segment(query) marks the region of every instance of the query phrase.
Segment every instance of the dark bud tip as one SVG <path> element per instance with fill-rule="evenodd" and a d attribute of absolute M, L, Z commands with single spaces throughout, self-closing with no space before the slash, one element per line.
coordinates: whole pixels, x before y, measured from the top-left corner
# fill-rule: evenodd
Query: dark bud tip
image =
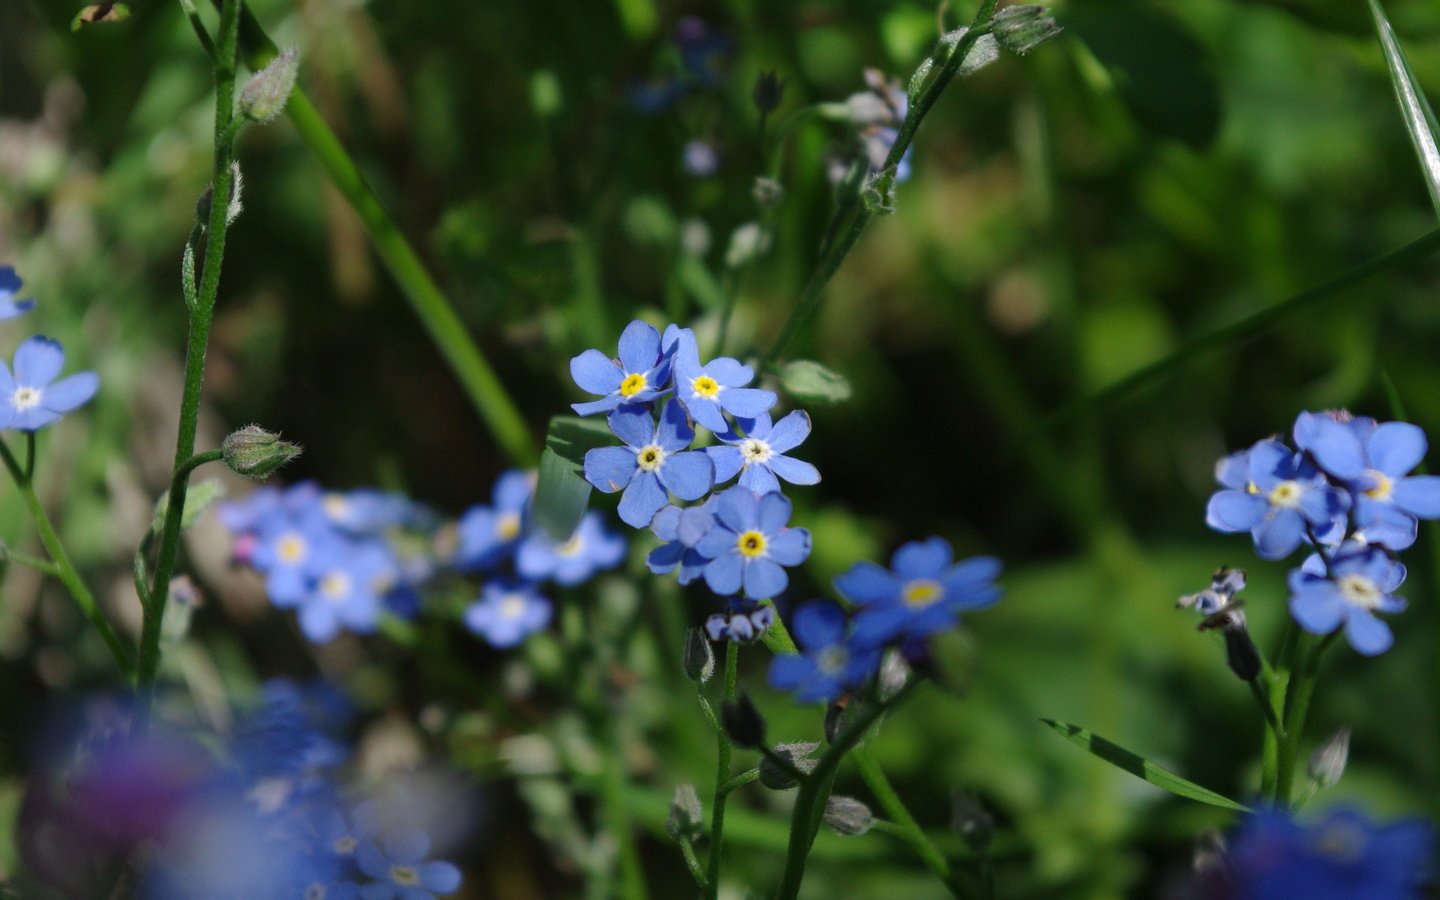
<path fill-rule="evenodd" d="M 1227 663 L 1233 672 L 1241 679 L 1248 682 L 1258 677 L 1261 671 L 1261 660 L 1259 652 L 1248 633 L 1248 629 L 1237 628 L 1224 630 L 1226 646 Z"/>
<path fill-rule="evenodd" d="M 685 674 L 691 680 L 699 684 L 705 683 L 713 676 L 715 668 L 715 656 L 712 648 L 703 631 L 698 628 L 691 628 L 687 634 L 682 663 Z"/>
<path fill-rule="evenodd" d="M 747 694 L 742 692 L 736 701 L 726 701 L 722 706 L 722 722 L 725 730 L 731 741 L 738 746 L 748 748 L 755 748 L 764 744 L 766 727 L 764 719 Z"/>
<path fill-rule="evenodd" d="M 752 100 L 763 117 L 777 109 L 782 100 L 785 87 L 785 83 L 773 70 L 764 72 L 757 77 L 752 96 Z"/>

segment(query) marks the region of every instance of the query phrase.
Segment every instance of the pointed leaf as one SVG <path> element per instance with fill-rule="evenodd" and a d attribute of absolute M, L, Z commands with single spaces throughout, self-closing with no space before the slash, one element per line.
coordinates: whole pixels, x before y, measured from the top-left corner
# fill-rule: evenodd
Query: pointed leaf
<path fill-rule="evenodd" d="M 561 416 L 552 418 L 540 464 L 533 510 L 534 521 L 555 540 L 564 541 L 570 537 L 584 515 L 592 488 L 583 476 L 584 455 L 589 449 L 614 444 L 614 438 L 603 418 L 585 418 Z"/>
<path fill-rule="evenodd" d="M 1179 796 L 1217 807 L 1239 811 L 1250 811 L 1247 807 L 1222 795 L 1199 786 L 1126 749 L 1077 726 L 1042 718 L 1044 723 L 1078 746 L 1108 762 L 1154 785 Z"/>
<path fill-rule="evenodd" d="M 851 384 L 843 376 L 815 362 L 807 360 L 798 360 L 786 364 L 781 371 L 781 378 L 785 391 L 797 401 L 809 403 L 838 403 L 849 399 L 852 394 Z"/>
<path fill-rule="evenodd" d="M 1389 71 L 1399 107 L 1417 154 L 1435 210 L 1440 214 L 1440 138 L 1440 126 L 1411 69 L 1391 25 L 1377 0 L 1368 0 L 1370 9 Z"/>

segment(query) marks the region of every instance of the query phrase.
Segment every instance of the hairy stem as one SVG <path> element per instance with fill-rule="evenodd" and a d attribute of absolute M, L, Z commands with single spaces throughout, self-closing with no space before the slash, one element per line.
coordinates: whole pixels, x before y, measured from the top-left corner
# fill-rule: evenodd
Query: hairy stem
<path fill-rule="evenodd" d="M 717 730 L 717 754 L 716 787 L 712 804 L 712 818 L 706 882 L 706 897 L 713 900 L 718 897 L 720 868 L 722 855 L 725 815 L 725 806 L 729 791 L 725 789 L 730 779 L 731 747 L 729 739 L 722 728 Z M 729 640 L 726 644 L 725 664 L 723 676 L 723 695 L 725 700 L 734 700 L 736 689 L 739 644 Z"/>

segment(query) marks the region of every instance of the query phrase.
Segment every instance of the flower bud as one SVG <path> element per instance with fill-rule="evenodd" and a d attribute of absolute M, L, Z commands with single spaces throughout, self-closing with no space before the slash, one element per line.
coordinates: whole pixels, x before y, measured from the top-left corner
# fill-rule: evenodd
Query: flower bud
<path fill-rule="evenodd" d="M 741 747 L 751 748 L 758 747 L 765 743 L 765 720 L 746 693 L 742 692 L 736 701 L 727 701 L 722 705 L 721 714 L 723 726 L 731 741 Z"/>
<path fill-rule="evenodd" d="M 301 448 L 297 445 L 280 440 L 278 435 L 268 432 L 256 425 L 250 425 L 236 431 L 224 438 L 221 448 L 224 462 L 230 469 L 238 474 L 257 479 L 264 479 L 301 453 Z"/>
<path fill-rule="evenodd" d="M 695 787 L 687 782 L 677 786 L 669 810 L 669 814 L 665 828 L 670 837 L 677 841 L 697 839 L 703 835 L 704 827 L 702 807 Z"/>
<path fill-rule="evenodd" d="M 839 796 L 831 796 L 827 801 L 823 817 L 824 823 L 842 835 L 860 835 L 869 831 L 874 823 L 874 818 L 868 806 L 862 802 L 851 797 Z"/>
<path fill-rule="evenodd" d="M 787 761 L 795 768 L 806 774 L 812 772 L 818 764 L 818 760 L 806 758 L 819 747 L 818 742 L 779 743 L 774 749 L 775 754 Z M 759 763 L 759 779 L 763 785 L 773 790 L 787 790 L 797 786 L 798 782 L 792 774 L 774 761 L 768 756 L 764 756 Z"/>
<path fill-rule="evenodd" d="M 882 702 L 888 701 L 903 689 L 910 677 L 911 669 L 903 653 L 897 650 L 893 650 L 886 653 L 881 664 L 877 679 L 877 691 Z"/>
<path fill-rule="evenodd" d="M 752 100 L 762 117 L 767 116 L 779 106 L 783 97 L 785 82 L 779 78 L 775 71 L 764 71 L 757 77 L 752 94 Z"/>
<path fill-rule="evenodd" d="M 1225 628 L 1224 633 L 1226 645 L 1227 663 L 1231 669 L 1241 680 L 1250 682 L 1257 678 L 1261 671 L 1261 659 L 1258 650 L 1243 625 L 1237 628 Z"/>
<path fill-rule="evenodd" d="M 295 85 L 298 71 L 298 52 L 292 47 L 284 50 L 260 71 L 253 74 L 240 92 L 239 107 L 241 115 L 253 122 L 263 124 L 270 122 L 282 112 Z"/>
<path fill-rule="evenodd" d="M 1328 788 L 1338 783 L 1347 765 L 1351 731 L 1347 728 L 1340 728 L 1313 752 L 1308 761 L 1307 771 L 1310 778 L 1319 789 Z"/>
<path fill-rule="evenodd" d="M 715 657 L 709 641 L 699 628 L 691 628 L 687 634 L 682 663 L 686 676 L 698 684 L 703 684 L 713 676 L 715 667 Z"/>
<path fill-rule="evenodd" d="M 827 707 L 823 722 L 823 731 L 827 742 L 833 744 L 838 740 L 853 717 L 849 714 L 851 705 L 848 695 L 843 695 Z"/>
<path fill-rule="evenodd" d="M 991 26 L 994 35 L 1000 46 L 1018 55 L 1024 55 L 1035 47 L 1059 34 L 1062 29 L 1043 7 L 1030 5 L 1018 5 L 1004 8 L 994 15 Z"/>
<path fill-rule="evenodd" d="M 976 853 L 984 852 L 990 843 L 994 832 L 994 819 L 984 808 L 976 796 L 967 792 L 957 792 L 954 797 L 952 811 L 952 827 L 961 837 L 969 848 Z"/>

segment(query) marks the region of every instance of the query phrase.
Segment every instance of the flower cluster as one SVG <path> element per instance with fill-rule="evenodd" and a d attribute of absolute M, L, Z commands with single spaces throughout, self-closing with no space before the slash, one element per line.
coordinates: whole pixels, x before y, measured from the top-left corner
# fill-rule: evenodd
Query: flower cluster
<path fill-rule="evenodd" d="M 868 68 L 863 71 L 868 90 L 850 95 L 845 104 L 850 122 L 856 128 L 871 171 L 878 172 L 883 168 L 908 112 L 908 97 L 899 79 L 888 77 L 879 70 Z M 896 168 L 895 179 L 901 183 L 910 177 L 913 146 L 907 149 Z"/>
<path fill-rule="evenodd" d="M 1313 551 L 1301 566 L 1290 573 L 1290 611 L 1297 624 L 1313 634 L 1328 634 L 1343 626 L 1350 645 L 1365 656 L 1383 653 L 1394 643 L 1391 628 L 1374 614 L 1403 611 L 1406 603 L 1394 594 L 1405 578 L 1405 568 L 1394 557 L 1415 542 L 1419 519 L 1440 518 L 1440 477 L 1410 475 L 1427 451 L 1427 439 L 1419 427 L 1403 422 L 1384 422 L 1337 411 L 1299 414 L 1292 431 L 1295 450 L 1278 439 L 1265 439 L 1218 462 L 1216 476 L 1223 489 L 1212 496 L 1207 509 L 1207 524 L 1222 532 L 1250 532 L 1257 554 L 1267 560 L 1285 559 L 1304 545 Z"/>
<path fill-rule="evenodd" d="M 161 729 L 146 736 L 92 737 L 58 779 L 34 779 L 27 804 L 32 837 L 23 842 L 30 870 L 70 897 L 89 893 L 87 861 L 131 862 L 135 867 L 140 896 L 152 900 L 234 897 L 299 897 L 329 900 L 428 900 L 457 891 L 462 879 L 457 866 L 431 857 L 426 810 L 382 796 L 354 796 L 345 786 L 350 749 L 338 736 L 352 718 L 348 702 L 330 687 L 267 682 L 259 705 L 241 718 L 228 740 Z"/>
<path fill-rule="evenodd" d="M 606 411 L 610 428 L 623 445 L 590 449 L 584 460 L 584 476 L 597 490 L 621 494 L 619 517 L 634 528 L 650 528 L 665 544 L 649 554 L 648 566 L 656 575 L 678 570 L 682 585 L 701 579 L 719 596 L 758 601 L 774 598 L 788 587 L 786 568 L 801 564 L 810 553 L 810 532 L 789 526 L 793 505 L 780 491 L 780 481 L 809 486 L 821 480 L 816 467 L 787 455 L 810 433 L 810 420 L 803 411 L 794 411 L 775 423 L 768 414 L 779 398 L 771 391 L 749 387 L 755 376 L 752 368 L 725 356 L 702 363 L 693 330 L 670 325 L 663 334 L 644 322 L 634 320 L 621 335 L 616 359 L 591 349 L 572 359 L 571 372 L 577 384 L 600 399 L 573 405 L 581 416 Z M 710 431 L 720 444 L 693 450 L 697 425 Z M 734 478 L 737 486 L 721 491 L 715 490 Z M 741 603 L 738 613 L 747 616 L 751 610 Z M 701 501 L 688 507 L 677 502 Z"/>
<path fill-rule="evenodd" d="M 0 428 L 32 433 L 59 420 L 63 415 L 87 403 L 99 389 L 99 378 L 94 372 L 80 372 L 56 381 L 64 365 L 64 351 L 58 341 L 38 335 L 26 339 L 15 352 L 12 368 L 0 360 Z M 0 267 L 0 320 L 14 318 L 34 308 L 35 300 L 17 300 L 23 283 L 12 267 Z"/>

